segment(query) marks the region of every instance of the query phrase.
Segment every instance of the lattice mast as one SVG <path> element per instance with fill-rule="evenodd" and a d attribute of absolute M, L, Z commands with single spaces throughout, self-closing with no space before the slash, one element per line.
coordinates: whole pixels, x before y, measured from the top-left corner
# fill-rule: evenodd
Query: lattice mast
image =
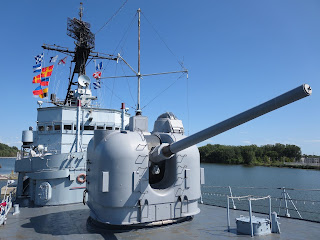
<path fill-rule="evenodd" d="M 78 83 L 73 81 L 73 79 L 76 72 L 80 76 L 86 74 L 86 63 L 89 58 L 96 59 L 100 59 L 117 60 L 117 58 L 112 55 L 95 52 L 91 51 L 95 48 L 95 35 L 91 32 L 89 23 L 82 20 L 83 14 L 83 6 L 80 2 L 79 15 L 79 19 L 75 18 L 68 18 L 67 23 L 67 35 L 76 40 L 75 43 L 75 50 L 73 51 L 68 50 L 68 48 L 62 47 L 55 45 L 52 46 L 45 44 L 42 46 L 44 49 L 58 51 L 73 57 L 72 63 L 73 61 L 75 64 L 71 78 L 69 78 L 69 82 L 66 97 L 64 101 L 64 106 L 72 97 L 72 93 L 71 86 Z"/>

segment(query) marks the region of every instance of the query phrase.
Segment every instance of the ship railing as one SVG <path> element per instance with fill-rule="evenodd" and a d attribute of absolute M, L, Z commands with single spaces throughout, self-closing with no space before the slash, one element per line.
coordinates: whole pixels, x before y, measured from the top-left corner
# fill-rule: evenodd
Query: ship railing
<path fill-rule="evenodd" d="M 17 160 L 20 160 L 33 157 L 42 157 L 52 155 L 59 154 L 61 153 L 57 150 L 48 150 L 44 152 L 35 153 L 33 156 L 29 151 L 24 151 L 22 155 L 21 153 L 18 157 L 17 155 Z"/>
<path fill-rule="evenodd" d="M 231 186 L 215 186 L 203 185 L 202 190 L 201 203 L 208 205 L 223 207 L 227 208 L 226 200 L 228 197 L 232 200 L 232 204 L 230 204 L 230 208 L 247 211 L 249 206 L 242 201 L 237 197 L 246 195 L 263 196 L 270 195 L 272 203 L 272 211 L 275 211 L 280 216 L 306 220 L 320 223 L 320 189 L 305 189 L 285 187 L 270 188 L 268 187 L 253 187 Z M 269 213 L 269 203 L 262 201 L 257 203 L 253 203 L 254 205 L 255 212 L 267 214 Z"/>
<path fill-rule="evenodd" d="M 269 222 L 271 222 L 271 210 L 272 212 L 271 203 L 271 196 L 262 197 L 258 197 L 252 196 L 248 195 L 250 196 L 239 196 L 237 197 L 227 196 L 227 216 L 228 228 L 228 232 L 230 232 L 230 225 L 231 227 L 230 220 L 230 210 L 229 212 L 230 206 L 230 199 L 233 200 L 235 199 L 243 201 L 244 200 L 248 201 L 249 211 L 249 217 L 250 227 L 251 237 L 255 236 L 254 235 L 253 227 L 253 223 L 252 218 L 253 220 L 252 209 L 252 201 L 266 200 L 267 198 L 269 201 Z M 230 190 L 231 192 L 231 189 L 229 185 Z"/>
<path fill-rule="evenodd" d="M 13 201 L 15 200 L 16 194 L 15 190 L 12 190 L 7 196 L 8 182 L 7 185 L 4 196 L 0 204 L 0 226 L 5 224 L 6 222 L 7 217 L 6 217 L 10 210 L 12 206 Z"/>

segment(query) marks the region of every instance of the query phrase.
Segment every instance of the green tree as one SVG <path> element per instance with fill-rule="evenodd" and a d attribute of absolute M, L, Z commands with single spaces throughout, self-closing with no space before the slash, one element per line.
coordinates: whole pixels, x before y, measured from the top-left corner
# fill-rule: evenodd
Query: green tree
<path fill-rule="evenodd" d="M 201 162 L 214 163 L 239 164 L 245 164 L 249 165 L 260 164 L 264 164 L 268 165 L 286 161 L 295 161 L 301 158 L 301 151 L 300 147 L 293 145 L 286 145 L 277 143 L 274 145 L 269 144 L 258 147 L 257 145 L 241 146 L 228 146 L 216 144 L 214 145 L 208 144 L 205 146 L 199 148 L 201 158 Z"/>
<path fill-rule="evenodd" d="M 17 147 L 9 147 L 8 145 L 1 143 L 0 144 L 0 157 L 15 157 L 17 155 L 18 149 Z"/>
<path fill-rule="evenodd" d="M 256 148 L 253 146 L 244 146 L 243 148 L 242 146 L 242 150 L 241 153 L 243 158 L 244 164 L 249 165 L 254 165 L 256 161 L 256 158 L 254 150 Z"/>

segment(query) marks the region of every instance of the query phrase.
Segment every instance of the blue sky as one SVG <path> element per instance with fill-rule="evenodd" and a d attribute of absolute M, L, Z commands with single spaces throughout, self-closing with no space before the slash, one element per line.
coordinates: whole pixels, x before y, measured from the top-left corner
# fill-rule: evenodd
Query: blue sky
<path fill-rule="evenodd" d="M 200 144 L 213 143 L 232 145 L 242 145 L 255 144 L 259 145 L 279 143 L 299 145 L 303 153 L 320 155 L 319 101 L 320 53 L 320 2 L 311 0 L 304 1 L 288 0 L 242 0 L 224 0 L 218 1 L 208 0 L 194 1 L 188 0 L 163 1 L 129 0 L 120 13 L 104 28 L 96 34 L 96 51 L 114 54 L 120 53 L 137 70 L 137 34 L 135 13 L 141 7 L 143 14 L 141 20 L 141 73 L 149 73 L 181 70 L 178 60 L 183 61 L 184 65 L 189 71 L 189 78 L 183 77 L 177 80 L 180 75 L 168 75 L 160 77 L 147 77 L 142 80 L 141 107 L 147 105 L 143 110 L 143 115 L 149 116 L 149 130 L 153 129 L 153 124 L 158 115 L 166 111 L 172 111 L 183 121 L 187 134 L 192 134 L 281 94 L 304 83 L 310 84 L 313 90 L 312 96 L 261 117 Z M 0 19 L 2 23 L 2 36 L 0 40 L 2 51 L 0 62 L 2 92 L 0 97 L 2 113 L 0 129 L 0 142 L 20 146 L 21 131 L 36 125 L 37 98 L 33 97 L 32 92 L 38 85 L 32 84 L 34 56 L 42 52 L 42 43 L 62 45 L 74 49 L 73 40 L 65 34 L 67 17 L 77 17 L 79 1 L 70 0 L 40 1 L 21 1 L 4 1 L 0 10 Z M 133 108 L 136 103 L 136 78 L 103 80 L 102 89 L 94 93 L 103 107 L 119 109 L 122 101 Z M 102 1 L 84 0 L 84 20 L 91 23 L 92 32 L 96 33 L 121 5 L 124 1 Z M 49 93 L 56 93 L 61 98 L 65 97 L 69 65 L 56 67 L 51 80 Z M 122 64 L 104 62 L 105 70 L 102 76 L 130 74 L 130 70 Z M 44 50 L 46 66 L 50 56 L 56 55 Z M 94 71 L 94 64 L 89 64 L 87 71 L 90 77 Z M 153 101 L 150 101 L 161 92 L 163 93 Z M 168 49 L 163 41 L 167 44 L 173 54 Z M 114 94 L 108 89 L 113 89 Z"/>

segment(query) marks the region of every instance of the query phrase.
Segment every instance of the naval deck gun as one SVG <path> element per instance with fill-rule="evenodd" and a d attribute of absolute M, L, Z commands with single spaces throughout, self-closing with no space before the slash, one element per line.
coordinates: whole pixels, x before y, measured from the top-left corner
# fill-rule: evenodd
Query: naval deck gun
<path fill-rule="evenodd" d="M 193 145 L 195 145 L 219 134 L 229 130 L 246 122 L 250 121 L 267 113 L 277 109 L 301 99 L 312 94 L 312 89 L 308 84 L 304 84 L 296 88 L 281 95 L 248 110 L 232 117 L 212 126 L 194 134 L 179 141 L 173 143 L 169 145 L 161 145 L 154 149 L 154 150 L 150 155 L 150 160 L 153 162 L 158 162 L 165 159 L 169 159 L 174 154 Z"/>
<path fill-rule="evenodd" d="M 198 202 L 201 196 L 201 184 L 204 184 L 204 169 L 200 168 L 200 155 L 196 144 L 281 107 L 310 95 L 312 91 L 309 85 L 305 84 L 275 98 L 201 131 L 188 137 L 183 136 L 184 130 L 182 122 L 171 113 L 161 114 L 155 122 L 153 131 L 149 134 L 147 126 L 147 118 L 140 115 L 132 116 L 130 120 L 129 129 L 120 131 L 102 130 L 96 130 L 88 146 L 87 159 L 87 187 L 88 199 L 87 203 L 90 209 L 90 219 L 94 222 L 106 224 L 121 228 L 125 226 L 149 226 L 166 224 L 192 218 L 195 215 L 199 213 Z"/>

